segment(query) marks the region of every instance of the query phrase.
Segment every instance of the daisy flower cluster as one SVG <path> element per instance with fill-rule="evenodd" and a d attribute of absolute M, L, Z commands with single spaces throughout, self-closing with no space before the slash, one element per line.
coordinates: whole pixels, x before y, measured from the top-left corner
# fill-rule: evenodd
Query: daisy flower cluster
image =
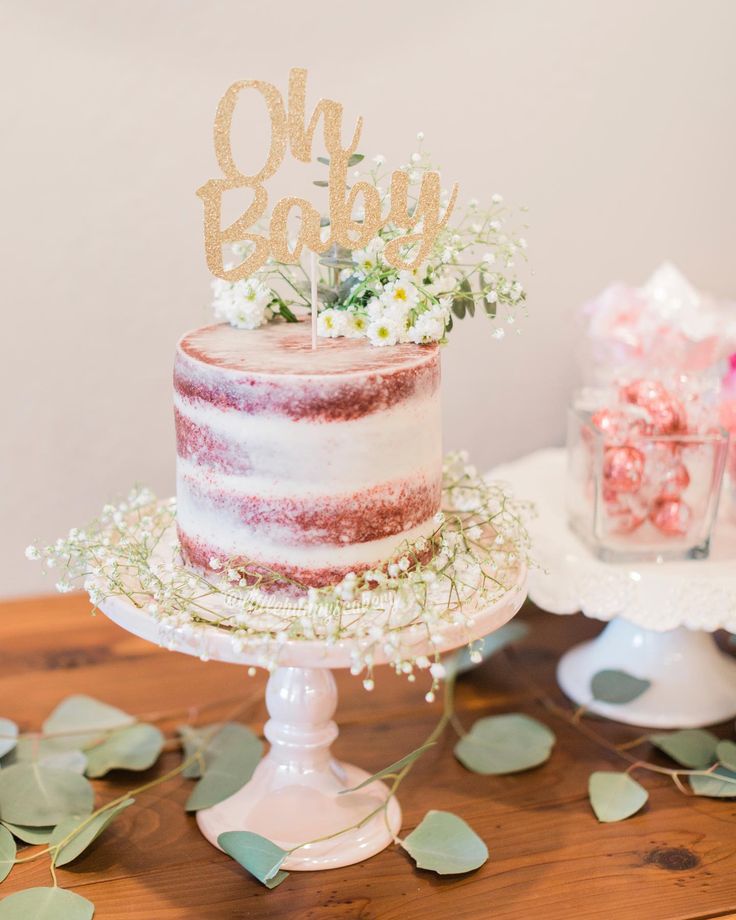
<path fill-rule="evenodd" d="M 367 337 L 373 345 L 382 346 L 404 343 L 423 344 L 441 341 L 451 320 L 452 297 L 443 291 L 453 289 L 455 281 L 447 276 L 433 280 L 428 267 L 414 272 L 393 270 L 380 259 L 386 242 L 382 237 L 377 237 L 367 248 L 353 252 L 355 282 L 344 302 L 338 306 L 325 309 L 318 316 L 318 335 L 325 337 Z"/>
<path fill-rule="evenodd" d="M 516 220 L 500 195 L 494 193 L 486 209 L 475 200 L 455 209 L 448 225 L 441 230 L 426 261 L 410 271 L 399 271 L 385 261 L 384 252 L 387 242 L 416 231 L 385 225 L 365 248 L 353 250 L 334 245 L 320 258 L 318 334 L 322 337 L 365 337 L 375 346 L 445 342 L 455 322 L 475 315 L 477 309 L 494 322 L 493 339 L 502 339 L 525 311 L 526 291 L 515 273 L 519 262 L 526 259 L 527 240 L 508 225 Z M 301 264 L 280 263 L 272 259 L 249 280 L 233 283 L 213 281 L 215 317 L 249 330 L 279 317 L 287 321 L 298 321 L 300 311 L 311 311 L 309 276 Z M 364 155 L 354 154 L 352 178 L 374 184 L 386 210 L 389 206 L 390 173 L 385 167 L 385 159 L 381 154 L 366 164 Z M 424 173 L 435 168 L 422 148 L 423 135 L 419 133 L 417 149 L 401 168 L 409 175 L 409 207 L 416 205 Z M 248 244 L 236 244 L 232 251 L 241 259 L 249 252 Z M 416 243 L 408 242 L 402 253 L 409 262 Z M 328 218 L 322 218 L 323 238 L 328 240 L 330 231 Z M 446 208 L 450 196 L 443 190 L 440 203 Z M 325 180 L 316 180 L 315 185 L 325 187 Z"/>
<path fill-rule="evenodd" d="M 214 317 L 239 329 L 255 329 L 273 320 L 277 315 L 289 321 L 296 321 L 295 317 L 279 294 L 256 277 L 234 282 L 230 282 L 220 279 L 214 279 L 212 283 L 213 298 L 212 305 Z M 235 251 L 242 255 L 243 249 L 239 247 Z"/>
<path fill-rule="evenodd" d="M 381 570 L 348 574 L 340 583 L 320 588 L 302 588 L 295 597 L 293 581 L 255 565 L 250 569 L 242 560 L 211 559 L 208 571 L 191 569 L 182 558 L 176 535 L 176 500 L 159 501 L 148 489 L 136 489 L 118 505 L 106 505 L 97 520 L 48 546 L 28 546 L 26 557 L 40 561 L 56 581 L 57 590 L 65 592 L 83 584 L 95 608 L 110 598 L 122 597 L 158 622 L 160 643 L 173 649 L 194 646 L 203 658 L 208 658 L 208 640 L 214 630 L 227 633 L 236 653 L 249 646 L 261 667 L 274 668 L 285 643 L 316 640 L 332 644 L 349 639 L 353 647 L 351 672 L 364 675 L 365 689 L 373 689 L 372 671 L 375 660 L 387 661 L 413 682 L 416 670 L 430 672 L 433 693 L 444 669 L 439 660 L 443 629 L 461 627 L 471 644 L 474 616 L 510 591 L 518 589 L 521 573 L 528 562 L 528 539 L 525 526 L 526 506 L 516 502 L 502 484 L 484 482 L 463 454 L 453 454 L 445 460 L 443 510 L 434 518 L 432 533 L 418 540 L 405 542 Z M 417 656 L 412 650 L 420 638 L 424 646 L 428 637 L 433 654 Z"/>
<path fill-rule="evenodd" d="M 231 283 L 218 278 L 213 283 L 213 312 L 216 319 L 226 321 L 237 328 L 246 329 L 256 329 L 273 318 L 273 313 L 270 307 L 274 293 L 257 279 L 249 279 Z"/>

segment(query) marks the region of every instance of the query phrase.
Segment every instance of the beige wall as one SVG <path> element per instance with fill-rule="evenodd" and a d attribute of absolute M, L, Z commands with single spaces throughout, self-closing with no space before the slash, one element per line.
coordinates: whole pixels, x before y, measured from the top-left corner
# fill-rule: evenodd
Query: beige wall
<path fill-rule="evenodd" d="M 193 190 L 215 172 L 210 130 L 217 99 L 237 78 L 260 77 L 285 86 L 289 66 L 309 67 L 311 100 L 323 94 L 344 101 L 348 115 L 366 117 L 363 150 L 402 163 L 420 128 L 447 178 L 459 178 L 466 194 L 486 198 L 496 190 L 530 207 L 530 319 L 521 338 L 495 343 L 481 320 L 459 326 L 445 355 L 446 444 L 468 447 L 483 466 L 562 439 L 564 407 L 575 376 L 570 325 L 573 308 L 612 278 L 642 279 L 664 256 L 674 259 L 700 286 L 736 295 L 736 194 L 733 183 L 736 4 L 730 0 L 520 0 L 453 0 L 291 3 L 188 0 L 0 0 L 2 243 L 2 486 L 0 494 L 0 596 L 51 588 L 21 553 L 31 538 L 51 538 L 90 517 L 102 503 L 140 480 L 167 494 L 173 487 L 173 449 L 169 386 L 173 345 L 179 333 L 206 320 L 209 290 L 202 250 L 200 205 Z"/>

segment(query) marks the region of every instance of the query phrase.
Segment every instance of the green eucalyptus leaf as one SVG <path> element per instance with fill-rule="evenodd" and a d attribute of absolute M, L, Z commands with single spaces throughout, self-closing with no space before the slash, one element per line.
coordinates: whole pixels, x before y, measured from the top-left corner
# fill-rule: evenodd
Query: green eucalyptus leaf
<path fill-rule="evenodd" d="M 3 826 L 0 826 L 0 882 L 4 881 L 12 870 L 16 856 L 17 850 L 15 839 L 9 830 Z"/>
<path fill-rule="evenodd" d="M 453 319 L 451 315 L 448 318 L 446 326 L 446 331 L 449 332 L 452 330 L 453 326 Z"/>
<path fill-rule="evenodd" d="M 452 313 L 459 319 L 463 319 L 466 314 L 466 306 L 464 301 L 461 297 L 457 297 L 453 299 L 451 306 Z"/>
<path fill-rule="evenodd" d="M 205 767 L 203 775 L 193 790 L 185 806 L 187 811 L 196 811 L 213 806 L 238 791 L 251 777 L 261 757 L 263 746 L 257 736 L 246 727 L 237 723 L 226 723 L 213 738 L 204 755 Z"/>
<path fill-rule="evenodd" d="M 203 772 L 202 767 L 204 763 L 204 753 L 217 733 L 223 728 L 223 723 L 216 723 L 207 726 L 193 727 L 185 725 L 179 726 L 178 733 L 182 741 L 184 762 L 188 760 L 198 752 L 200 756 L 185 768 L 182 772 L 182 777 L 199 779 Z"/>
<path fill-rule="evenodd" d="M 467 313 L 472 317 L 475 311 L 475 303 L 470 283 L 467 278 L 463 278 L 459 285 L 459 292 L 454 298 L 451 305 L 451 310 L 459 319 L 463 319 Z"/>
<path fill-rule="evenodd" d="M 470 657 L 471 653 L 467 646 L 446 659 L 444 663 L 448 674 L 463 674 L 475 668 L 501 650 L 511 644 L 521 640 L 529 633 L 529 627 L 522 621 L 513 620 L 487 636 L 479 642 L 473 644 L 473 652 L 481 654 L 481 661 L 473 662 Z"/>
<path fill-rule="evenodd" d="M 358 283 L 359 279 L 352 274 L 340 282 L 337 292 L 337 298 L 338 302 L 343 303 L 351 293 L 353 287 Z"/>
<path fill-rule="evenodd" d="M 269 840 L 253 832 L 241 831 L 221 833 L 218 838 L 218 845 L 252 875 L 268 888 L 274 888 L 286 879 L 289 873 L 279 869 L 289 852 L 284 850 Z"/>
<path fill-rule="evenodd" d="M 57 826 L 49 842 L 51 847 L 60 846 L 53 857 L 54 866 L 62 866 L 76 859 L 104 831 L 117 815 L 135 802 L 134 798 L 128 798 L 117 805 L 91 816 L 82 818 L 76 817 L 64 820 Z M 69 838 L 65 844 L 61 842 Z"/>
<path fill-rule="evenodd" d="M 435 745 L 435 742 L 429 742 L 414 750 L 400 759 L 379 771 L 373 774 L 357 785 L 348 789 L 341 790 L 339 794 L 342 795 L 357 791 L 365 787 L 387 775 L 392 774 L 397 772 L 420 757 L 431 747 Z"/>
<path fill-rule="evenodd" d="M 3 757 L 15 748 L 18 740 L 18 728 L 17 724 L 6 718 L 0 718 L 0 758 Z"/>
<path fill-rule="evenodd" d="M 77 750 L 68 750 L 48 753 L 39 761 L 39 765 L 51 768 L 67 770 L 83 775 L 87 769 L 88 759 L 86 755 L 81 751 Z"/>
<path fill-rule="evenodd" d="M 87 763 L 87 758 L 83 752 L 70 746 L 69 740 L 53 738 L 47 739 L 31 736 L 19 738 L 18 745 L 8 756 L 7 766 L 11 763 L 37 763 L 41 766 L 57 769 L 69 770 L 80 774 L 84 773 Z"/>
<path fill-rule="evenodd" d="M 642 695 L 651 685 L 650 681 L 637 678 L 632 675 L 620 670 L 606 669 L 596 673 L 591 680 L 591 691 L 595 700 L 615 704 L 624 704 L 632 701 Z"/>
<path fill-rule="evenodd" d="M 6 821 L 2 821 L 2 825 L 8 829 L 15 837 L 24 842 L 33 845 L 44 844 L 48 842 L 52 835 L 54 830 L 54 826 L 38 827 L 31 827 L 13 824 Z"/>
<path fill-rule="evenodd" d="M 330 226 L 331 221 L 329 217 L 323 216 L 321 217 L 320 218 L 320 227 L 325 227 Z"/>
<path fill-rule="evenodd" d="M 74 695 L 63 700 L 54 710 L 43 724 L 43 733 L 49 735 L 68 735 L 67 747 L 84 749 L 99 742 L 110 731 L 132 724 L 136 721 L 133 717 L 119 709 L 85 695 Z M 58 744 L 62 744 L 62 738 L 52 739 Z"/>
<path fill-rule="evenodd" d="M 463 873 L 475 870 L 488 860 L 488 849 L 482 839 L 460 818 L 452 813 L 432 810 L 428 812 L 420 824 L 400 844 L 415 861 L 419 868 L 430 870 L 442 875 Z"/>
<path fill-rule="evenodd" d="M 86 899 L 70 891 L 54 887 L 37 887 L 14 893 L 0 901 L 0 920 L 91 920 L 95 911 L 94 905 Z"/>
<path fill-rule="evenodd" d="M 464 278 L 460 284 L 460 290 L 464 292 L 466 296 L 466 306 L 468 314 L 473 318 L 475 314 L 475 300 L 473 294 L 471 285 L 468 279 Z"/>
<path fill-rule="evenodd" d="M 455 746 L 454 753 L 458 760 L 471 771 L 484 775 L 499 775 L 517 772 L 533 768 L 547 761 L 556 739 L 554 733 L 542 723 L 526 715 L 517 713 L 482 718 L 473 725 L 469 734 L 465 735 Z"/>
<path fill-rule="evenodd" d="M 318 187 L 324 188 L 328 187 L 329 184 L 327 180 L 315 180 L 314 179 L 313 184 Z"/>
<path fill-rule="evenodd" d="M 8 756 L 8 761 L 12 763 L 28 762 L 35 762 L 42 766 L 60 769 L 68 769 L 83 774 L 86 766 L 86 757 L 75 745 L 79 746 L 79 738 L 70 739 L 66 738 L 43 738 L 39 736 L 29 735 L 19 738 L 17 746 Z"/>
<path fill-rule="evenodd" d="M 701 729 L 688 729 L 667 733 L 657 733 L 649 736 L 650 742 L 682 766 L 695 769 L 700 769 L 710 766 L 716 759 L 716 752 L 719 740 L 717 736 L 708 731 Z"/>
<path fill-rule="evenodd" d="M 352 154 L 348 160 L 348 167 L 352 167 L 356 165 L 365 159 L 365 155 L 357 153 Z"/>
<path fill-rule="evenodd" d="M 709 774 L 695 774 L 688 777 L 690 786 L 696 795 L 711 797 L 736 797 L 736 771 L 729 770 L 723 767 L 719 767 Z"/>
<path fill-rule="evenodd" d="M 600 771 L 592 773 L 589 779 L 589 796 L 591 805 L 598 820 L 605 823 L 619 821 L 629 817 L 639 811 L 648 800 L 648 793 L 639 783 L 626 773 Z"/>
<path fill-rule="evenodd" d="M 100 744 L 87 751 L 88 762 L 86 772 L 89 777 L 96 778 L 106 775 L 111 769 L 121 769 L 137 771 L 146 770 L 156 762 L 164 744 L 164 737 L 160 730 L 154 726 L 146 723 L 137 723 L 117 731 L 110 735 Z"/>
<path fill-rule="evenodd" d="M 330 163 L 330 159 L 326 157 L 320 156 L 319 156 L 315 159 L 319 162 L 325 165 L 329 165 Z"/>
<path fill-rule="evenodd" d="M 320 301 L 324 304 L 333 304 L 337 302 L 338 298 L 338 294 L 336 290 L 325 285 L 318 285 L 318 296 Z"/>
<path fill-rule="evenodd" d="M 726 768 L 731 771 L 736 771 L 736 743 L 729 740 L 720 740 L 716 749 L 716 759 Z"/>
<path fill-rule="evenodd" d="M 18 763 L 0 771 L 0 814 L 4 820 L 14 824 L 41 827 L 55 825 L 70 815 L 85 815 L 91 813 L 93 807 L 94 793 L 89 781 L 75 772 L 44 767 L 35 763 Z"/>

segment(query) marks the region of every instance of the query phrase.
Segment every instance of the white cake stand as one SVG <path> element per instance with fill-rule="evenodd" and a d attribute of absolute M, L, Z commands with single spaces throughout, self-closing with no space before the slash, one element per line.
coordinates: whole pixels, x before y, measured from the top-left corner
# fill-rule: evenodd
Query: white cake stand
<path fill-rule="evenodd" d="M 720 651 L 711 634 L 720 628 L 736 633 L 736 526 L 720 520 L 716 526 L 709 559 L 643 564 L 612 564 L 600 562 L 568 528 L 565 504 L 566 450 L 554 449 L 535 452 L 514 463 L 494 469 L 489 477 L 507 482 L 536 505 L 538 518 L 530 523 L 535 558 L 541 567 L 529 574 L 529 597 L 541 608 L 555 614 L 583 613 L 588 617 L 611 622 L 596 639 L 574 647 L 560 659 L 557 674 L 560 686 L 571 699 L 593 712 L 628 724 L 666 728 L 697 727 L 717 723 L 736 716 L 736 659 Z M 649 688 L 633 702 L 617 705 L 591 699 L 591 677 L 603 669 L 622 670 L 652 682 Z"/>
<path fill-rule="evenodd" d="M 277 666 L 267 682 L 266 702 L 270 718 L 263 731 L 271 746 L 250 780 L 239 791 L 221 803 L 197 813 L 197 822 L 204 836 L 216 847 L 219 835 L 226 831 L 247 830 L 260 834 L 286 850 L 358 824 L 385 801 L 389 789 L 377 780 L 358 792 L 339 795 L 367 779 L 370 774 L 356 766 L 336 761 L 329 751 L 339 732 L 332 718 L 337 707 L 337 691 L 331 669 L 351 667 L 354 644 L 349 641 L 287 641 L 274 648 L 252 644 L 237 652 L 225 632 L 208 626 L 195 632 L 162 630 L 160 622 L 124 597 L 111 597 L 99 604 L 100 609 L 121 627 L 146 640 L 183 653 L 241 665 L 260 665 L 265 657 L 276 657 Z M 385 809 L 340 837 L 302 846 L 287 858 L 283 867 L 289 870 L 327 869 L 356 863 L 384 849 L 394 838 L 401 826 L 401 811 L 395 796 Z M 492 606 L 473 612 L 472 625 L 444 626 L 434 638 L 436 651 L 449 651 L 493 632 L 513 617 L 525 599 L 526 570 L 520 569 L 514 585 Z M 430 653 L 426 625 L 414 626 L 401 632 L 401 646 L 415 657 Z M 378 643 L 373 663 L 387 662 Z"/>

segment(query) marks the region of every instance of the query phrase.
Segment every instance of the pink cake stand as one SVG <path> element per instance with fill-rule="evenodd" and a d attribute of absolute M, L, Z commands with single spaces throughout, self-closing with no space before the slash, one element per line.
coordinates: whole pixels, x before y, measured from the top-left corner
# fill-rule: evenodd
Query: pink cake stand
<path fill-rule="evenodd" d="M 249 666 L 262 664 L 265 655 L 275 655 L 277 666 L 271 673 L 266 690 L 266 704 L 270 717 L 263 731 L 271 746 L 250 780 L 239 791 L 221 803 L 197 813 L 198 828 L 215 847 L 220 834 L 227 831 L 253 831 L 288 849 L 355 825 L 361 825 L 335 838 L 301 846 L 283 863 L 287 870 L 321 870 L 352 864 L 374 855 L 391 843 L 401 827 L 401 809 L 395 797 L 378 814 L 361 824 L 362 820 L 385 801 L 389 789 L 377 780 L 357 792 L 339 795 L 362 782 L 371 775 L 361 768 L 335 760 L 329 751 L 339 732 L 333 718 L 337 705 L 337 691 L 331 669 L 351 667 L 352 642 L 288 641 L 271 650 L 262 643 L 234 651 L 229 637 L 222 630 L 206 627 L 195 634 L 175 630 L 162 632 L 161 623 L 123 597 L 112 597 L 99 604 L 101 610 L 120 627 L 152 643 L 198 657 Z M 472 611 L 472 625 L 447 626 L 440 630 L 439 651 L 450 651 L 495 631 L 514 616 L 525 600 L 526 570 L 520 569 L 515 584 L 491 606 Z M 401 645 L 415 657 L 431 653 L 424 624 L 402 630 Z M 374 664 L 387 663 L 377 643 Z"/>
<path fill-rule="evenodd" d="M 736 658 L 719 650 L 712 633 L 722 628 L 736 634 L 736 526 L 722 519 L 715 526 L 709 559 L 642 563 L 608 563 L 598 560 L 568 527 L 565 503 L 566 450 L 546 448 L 490 472 L 492 479 L 506 482 L 536 505 L 537 515 L 529 527 L 539 568 L 529 574 L 529 596 L 537 606 L 555 615 L 576 613 L 607 622 L 607 626 L 596 639 L 578 645 L 562 656 L 557 669 L 558 684 L 573 701 L 602 716 L 633 725 L 662 728 L 692 728 L 718 723 L 736 716 Z M 629 704 L 614 704 L 592 699 L 591 679 L 603 669 L 623 670 L 652 684 Z"/>

